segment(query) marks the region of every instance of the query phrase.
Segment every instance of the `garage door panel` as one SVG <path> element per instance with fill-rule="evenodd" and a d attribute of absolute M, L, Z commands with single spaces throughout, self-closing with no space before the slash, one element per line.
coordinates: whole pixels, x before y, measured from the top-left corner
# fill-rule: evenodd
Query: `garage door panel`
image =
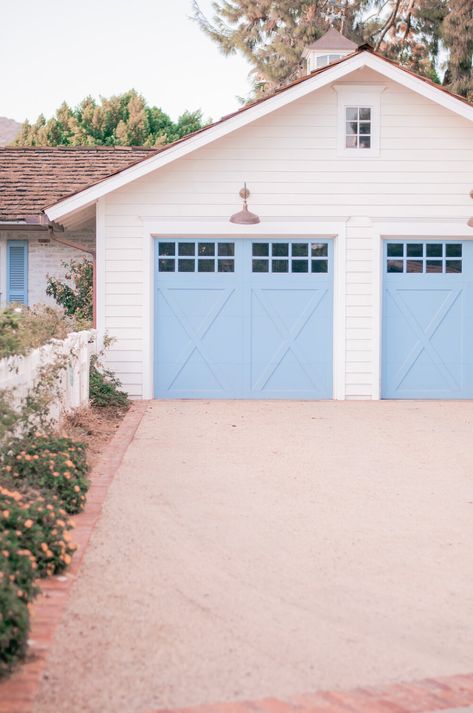
<path fill-rule="evenodd" d="M 155 382 L 157 397 L 179 398 L 332 398 L 332 270 L 328 268 L 332 254 L 331 245 L 298 240 L 295 246 L 286 241 L 266 241 L 253 248 L 254 241 L 244 240 L 235 241 L 233 270 L 227 274 L 218 274 L 217 263 L 213 274 L 199 274 L 200 260 L 219 256 L 221 249 L 206 240 L 192 247 L 166 241 L 164 247 L 156 246 L 157 277 L 155 311 Z M 191 275 L 179 272 L 179 254 L 195 261 Z"/>
<path fill-rule="evenodd" d="M 386 398 L 473 398 L 473 378 L 470 367 L 473 355 L 473 341 L 471 328 L 473 261 L 472 245 L 456 241 L 418 242 L 389 242 L 385 249 L 384 264 L 383 317 L 383 354 L 382 395 Z M 389 246 L 391 246 L 391 273 L 387 267 L 390 263 Z M 416 260 L 408 260 L 415 255 Z"/>

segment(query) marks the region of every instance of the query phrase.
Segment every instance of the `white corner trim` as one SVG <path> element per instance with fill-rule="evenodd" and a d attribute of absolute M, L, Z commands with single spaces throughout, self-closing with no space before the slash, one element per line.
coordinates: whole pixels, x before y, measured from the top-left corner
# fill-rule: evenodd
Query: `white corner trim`
<path fill-rule="evenodd" d="M 142 237 L 143 245 L 143 374 L 142 399 L 150 399 L 154 398 L 154 380 L 153 376 L 154 354 L 154 256 L 153 248 L 154 244 L 153 236 L 144 229 Z"/>
<path fill-rule="evenodd" d="M 105 226 L 106 204 L 106 198 L 104 197 L 97 201 L 96 208 L 96 263 L 95 267 L 96 271 L 96 313 L 97 343 L 99 351 L 103 346 L 103 340 L 105 335 L 106 291 L 106 233 Z"/>
<path fill-rule="evenodd" d="M 334 253 L 333 262 L 334 266 L 333 285 L 333 399 L 343 401 L 346 397 L 346 223 L 338 225 L 338 233 L 334 241 Z"/>
<path fill-rule="evenodd" d="M 0 233 L 0 307 L 4 307 L 6 305 L 7 295 L 7 283 L 8 279 L 7 272 L 7 238 Z"/>

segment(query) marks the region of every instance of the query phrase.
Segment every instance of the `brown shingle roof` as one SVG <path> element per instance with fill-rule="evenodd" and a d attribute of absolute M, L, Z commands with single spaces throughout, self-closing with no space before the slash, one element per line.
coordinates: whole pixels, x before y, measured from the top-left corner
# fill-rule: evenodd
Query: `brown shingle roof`
<path fill-rule="evenodd" d="M 332 28 L 323 35 L 320 38 L 309 45 L 307 49 L 322 50 L 347 50 L 352 51 L 356 49 L 358 45 L 354 42 L 350 40 L 333 28 Z"/>
<path fill-rule="evenodd" d="M 101 147 L 0 147 L 0 221 L 15 221 L 28 219 L 41 214 L 45 206 L 59 200 L 68 194 L 79 191 L 133 164 L 151 156 L 157 149 L 138 147 Z"/>

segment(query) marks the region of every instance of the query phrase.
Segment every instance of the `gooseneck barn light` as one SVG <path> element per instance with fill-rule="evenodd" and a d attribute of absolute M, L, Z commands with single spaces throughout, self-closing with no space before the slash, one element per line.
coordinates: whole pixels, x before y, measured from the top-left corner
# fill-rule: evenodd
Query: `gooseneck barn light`
<path fill-rule="evenodd" d="M 244 225 L 248 225 L 260 223 L 260 217 L 253 213 L 248 210 L 247 202 L 250 192 L 247 188 L 245 181 L 244 186 L 240 191 L 239 194 L 243 201 L 243 205 L 242 210 L 232 215 L 229 220 L 233 223 L 238 224 Z"/>

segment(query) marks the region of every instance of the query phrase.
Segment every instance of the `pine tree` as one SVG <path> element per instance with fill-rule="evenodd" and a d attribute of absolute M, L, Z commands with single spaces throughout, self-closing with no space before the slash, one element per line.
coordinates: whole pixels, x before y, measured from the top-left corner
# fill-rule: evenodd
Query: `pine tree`
<path fill-rule="evenodd" d="M 32 125 L 29 121 L 24 122 L 14 143 L 18 146 L 53 146 L 64 145 L 69 146 L 90 145 L 157 146 L 171 142 L 203 126 L 201 111 L 185 112 L 175 123 L 159 108 L 149 106 L 141 95 L 133 89 L 121 95 L 113 96 L 109 98 L 101 98 L 99 102 L 88 95 L 74 110 L 64 102 L 48 121 L 42 114 Z"/>

